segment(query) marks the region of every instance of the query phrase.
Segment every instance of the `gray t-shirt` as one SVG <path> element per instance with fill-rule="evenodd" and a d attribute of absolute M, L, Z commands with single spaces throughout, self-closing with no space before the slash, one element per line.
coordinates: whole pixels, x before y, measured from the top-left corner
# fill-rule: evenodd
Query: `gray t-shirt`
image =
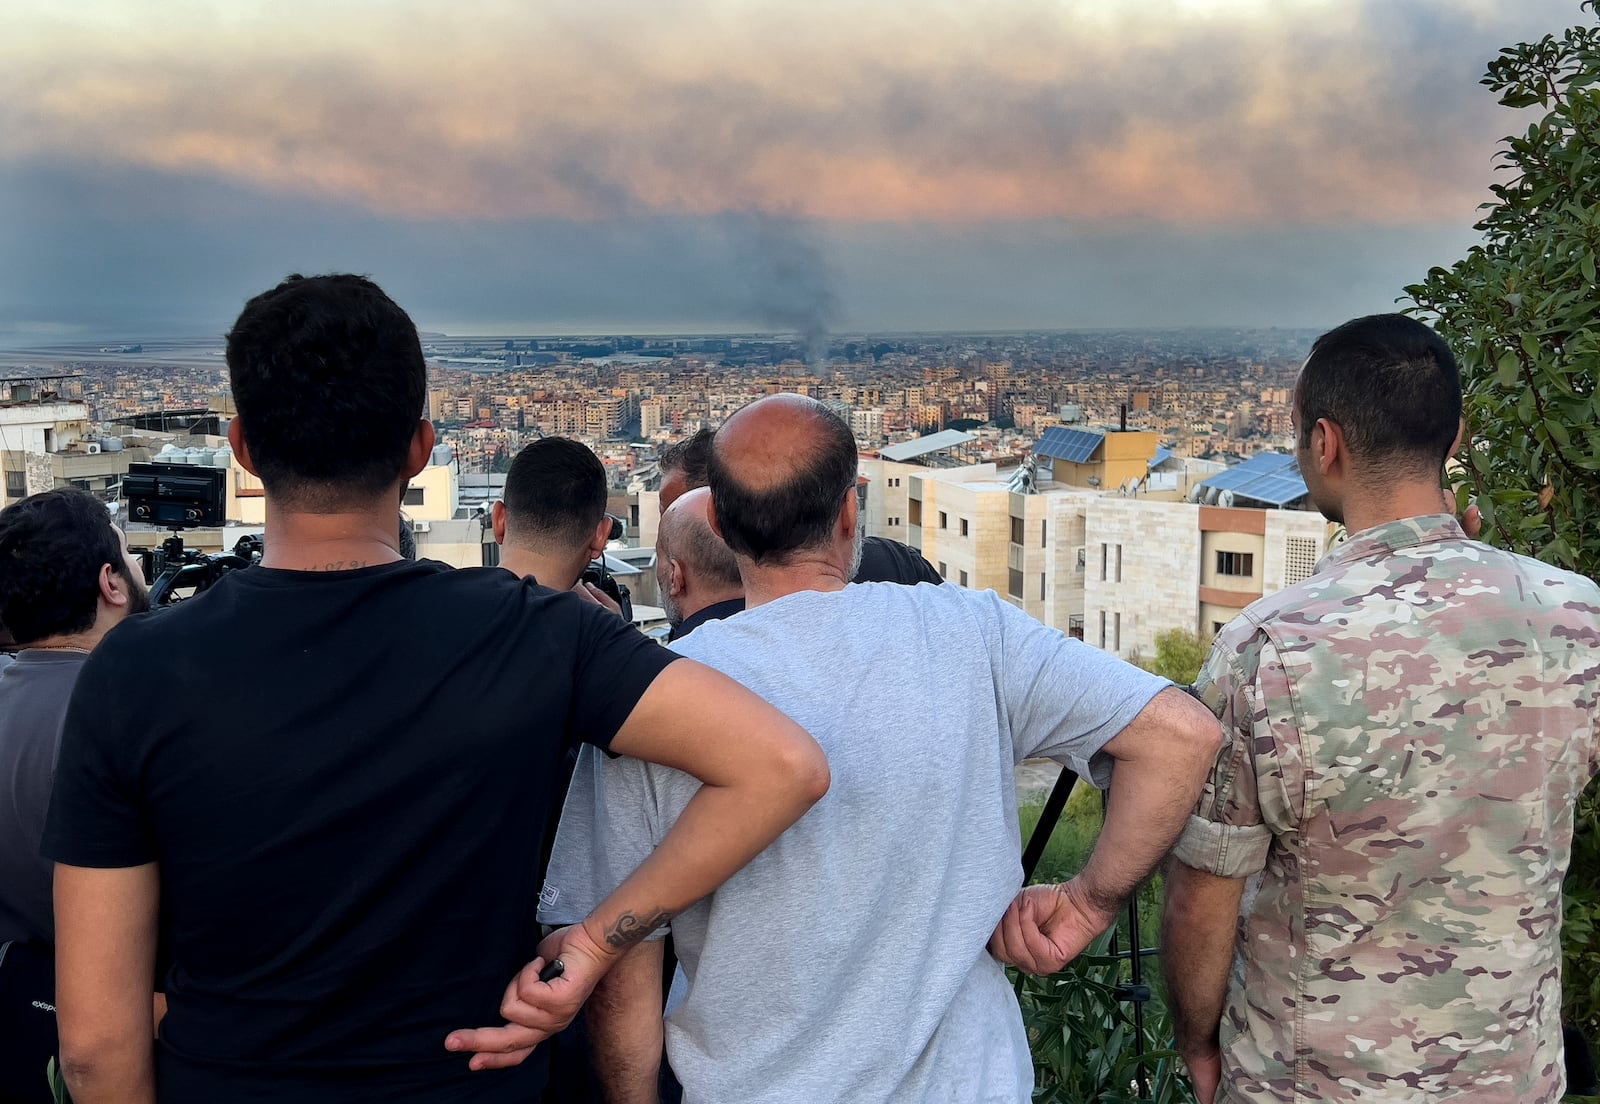
<path fill-rule="evenodd" d="M 0 678 L 0 942 L 26 940 L 53 944 L 52 866 L 39 852 L 68 700 L 88 654 L 69 651 L 23 650 Z"/>
<path fill-rule="evenodd" d="M 1027 757 L 1054 757 L 1105 787 L 1112 765 L 1101 749 L 1168 683 L 1049 629 L 991 593 L 930 585 L 858 584 L 836 593 L 802 592 L 698 629 L 674 647 L 738 679 L 807 728 L 827 751 L 832 789 L 801 821 L 712 895 L 672 920 L 672 933 L 690 987 L 686 998 L 667 1018 L 668 1053 L 690 1104 L 825 1102 L 1026 1102 L 1034 1085 L 1029 1052 L 1015 995 L 986 943 L 1022 883 L 1014 764 Z M 539 918 L 567 924 L 581 918 L 652 852 L 699 786 L 677 770 L 583 751 L 561 822 Z"/>

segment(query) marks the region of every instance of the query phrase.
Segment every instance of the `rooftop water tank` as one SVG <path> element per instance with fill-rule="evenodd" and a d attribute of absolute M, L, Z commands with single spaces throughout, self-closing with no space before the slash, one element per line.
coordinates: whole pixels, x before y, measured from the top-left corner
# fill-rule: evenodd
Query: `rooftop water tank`
<path fill-rule="evenodd" d="M 453 449 L 447 444 L 438 444 L 432 449 L 431 462 L 433 466 L 448 466 L 454 459 Z"/>

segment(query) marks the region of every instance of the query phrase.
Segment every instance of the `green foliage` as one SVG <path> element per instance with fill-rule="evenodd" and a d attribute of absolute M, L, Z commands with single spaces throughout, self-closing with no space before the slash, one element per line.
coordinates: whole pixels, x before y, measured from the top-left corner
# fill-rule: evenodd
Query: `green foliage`
<path fill-rule="evenodd" d="M 1478 225 L 1484 240 L 1451 268 L 1434 268 L 1405 294 L 1453 345 L 1461 360 L 1472 446 L 1462 456 L 1466 484 L 1483 510 L 1486 536 L 1507 548 L 1592 576 L 1600 575 L 1600 357 L 1600 327 L 1596 318 L 1596 255 L 1600 242 L 1600 61 L 1600 27 L 1592 24 L 1500 51 L 1484 80 L 1506 106 L 1542 108 L 1543 114 L 1523 135 L 1507 137 L 1499 157 L 1509 177 L 1491 188 L 1495 199 Z"/>
<path fill-rule="evenodd" d="M 1573 845 L 1573 859 L 1566 885 L 1563 938 L 1563 1010 L 1565 1019 L 1579 1027 L 1591 1042 L 1600 1041 L 1600 786 L 1591 786 L 1578 805 Z"/>
<path fill-rule="evenodd" d="M 1154 658 L 1140 664 L 1147 670 L 1182 686 L 1192 686 L 1197 678 L 1208 653 L 1208 648 L 1195 634 L 1179 628 L 1159 632 L 1156 637 L 1156 653 Z"/>
<path fill-rule="evenodd" d="M 1153 989 L 1153 999 L 1145 1005 L 1144 1058 L 1137 1056 L 1132 1005 L 1117 998 L 1116 986 L 1132 977 L 1127 962 L 1108 954 L 1113 933 L 1124 952 L 1131 944 L 1126 916 L 1061 973 L 1045 979 L 1011 973 L 1021 1006 L 1036 1071 L 1035 1101 L 1041 1104 L 1065 1104 L 1092 1101 L 1192 1101 L 1187 1080 L 1171 1049 L 1173 1033 L 1159 978 L 1159 959 L 1143 958 L 1143 981 Z M 1081 783 L 1074 790 L 1040 860 L 1034 882 L 1059 882 L 1071 877 L 1082 866 L 1098 836 L 1104 818 L 1100 791 Z M 1139 895 L 1140 938 L 1147 948 L 1155 942 L 1159 919 L 1160 881 L 1144 886 Z M 1029 838 L 1043 807 L 1026 806 L 1019 811 L 1023 838 Z M 1151 1095 L 1141 1098 L 1136 1093 L 1136 1068 L 1143 1067 Z"/>
<path fill-rule="evenodd" d="M 1506 137 L 1499 159 L 1508 176 L 1492 189 L 1494 200 L 1477 226 L 1484 240 L 1451 268 L 1436 268 L 1406 292 L 1418 312 L 1434 323 L 1460 356 L 1472 446 L 1462 456 L 1464 480 L 1457 496 L 1475 494 L 1484 516 L 1486 539 L 1515 551 L 1600 579 L 1600 323 L 1597 319 L 1597 252 L 1600 248 L 1600 41 L 1597 0 L 1583 0 L 1590 21 L 1543 39 L 1506 48 L 1490 63 L 1483 81 L 1507 108 L 1537 108 L 1540 117 L 1522 134 Z M 1592 786 L 1578 807 L 1573 862 L 1566 886 L 1564 942 L 1565 1015 L 1600 1040 L 1600 795 Z"/>
<path fill-rule="evenodd" d="M 1175 1052 L 1167 1043 L 1173 1035 L 1165 1009 L 1152 1001 L 1147 1007 L 1145 1054 L 1139 1056 L 1134 1045 L 1135 1026 L 1128 1005 L 1117 997 L 1117 987 L 1125 977 L 1126 963 L 1108 953 L 1110 935 L 1106 933 L 1060 974 L 1044 978 L 1014 975 L 1036 1071 L 1035 1101 L 1041 1104 L 1076 1104 L 1087 1101 L 1117 1102 L 1151 1100 L 1165 1103 L 1193 1100 Z M 1136 1091 L 1136 1073 L 1142 1066 L 1150 1093 L 1142 1098 Z"/>

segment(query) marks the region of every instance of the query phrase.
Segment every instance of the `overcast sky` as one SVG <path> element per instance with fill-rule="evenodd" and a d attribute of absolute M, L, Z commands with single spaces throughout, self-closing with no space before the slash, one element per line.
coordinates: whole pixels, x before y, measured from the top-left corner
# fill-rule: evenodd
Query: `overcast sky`
<path fill-rule="evenodd" d="M 0 63 L 0 338 L 223 331 L 246 298 L 295 270 L 368 272 L 428 329 L 462 332 L 832 328 L 843 331 L 1221 325 L 1323 326 L 1391 306 L 1402 285 L 1462 254 L 1491 181 L 1496 139 L 1532 121 L 1500 107 L 1477 80 L 1496 49 L 1579 21 L 1578 0 L 989 0 L 451 0 L 8 1 Z"/>

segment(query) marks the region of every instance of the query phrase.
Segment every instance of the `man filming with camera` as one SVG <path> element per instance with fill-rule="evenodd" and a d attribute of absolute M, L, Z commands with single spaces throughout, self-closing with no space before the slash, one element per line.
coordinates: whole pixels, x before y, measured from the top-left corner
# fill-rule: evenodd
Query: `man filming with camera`
<path fill-rule="evenodd" d="M 492 507 L 492 524 L 496 542 L 501 545 L 501 566 L 519 576 L 556 590 L 571 590 L 622 615 L 619 596 L 603 590 L 604 574 L 598 583 L 583 578 L 588 567 L 603 554 L 619 523 L 605 512 L 608 486 L 603 465 L 589 448 L 568 438 L 548 437 L 529 444 L 516 455 L 509 470 L 503 499 Z"/>
<path fill-rule="evenodd" d="M 0 616 L 22 649 L 0 684 L 0 1101 L 50 1101 L 44 1071 L 57 1043 L 54 1007 L 54 918 L 52 904 L 52 866 L 38 852 L 69 698 L 86 660 L 111 628 L 148 607 L 148 593 L 123 531 L 112 523 L 106 505 L 84 491 L 62 488 L 27 497 L 0 512 Z"/>

